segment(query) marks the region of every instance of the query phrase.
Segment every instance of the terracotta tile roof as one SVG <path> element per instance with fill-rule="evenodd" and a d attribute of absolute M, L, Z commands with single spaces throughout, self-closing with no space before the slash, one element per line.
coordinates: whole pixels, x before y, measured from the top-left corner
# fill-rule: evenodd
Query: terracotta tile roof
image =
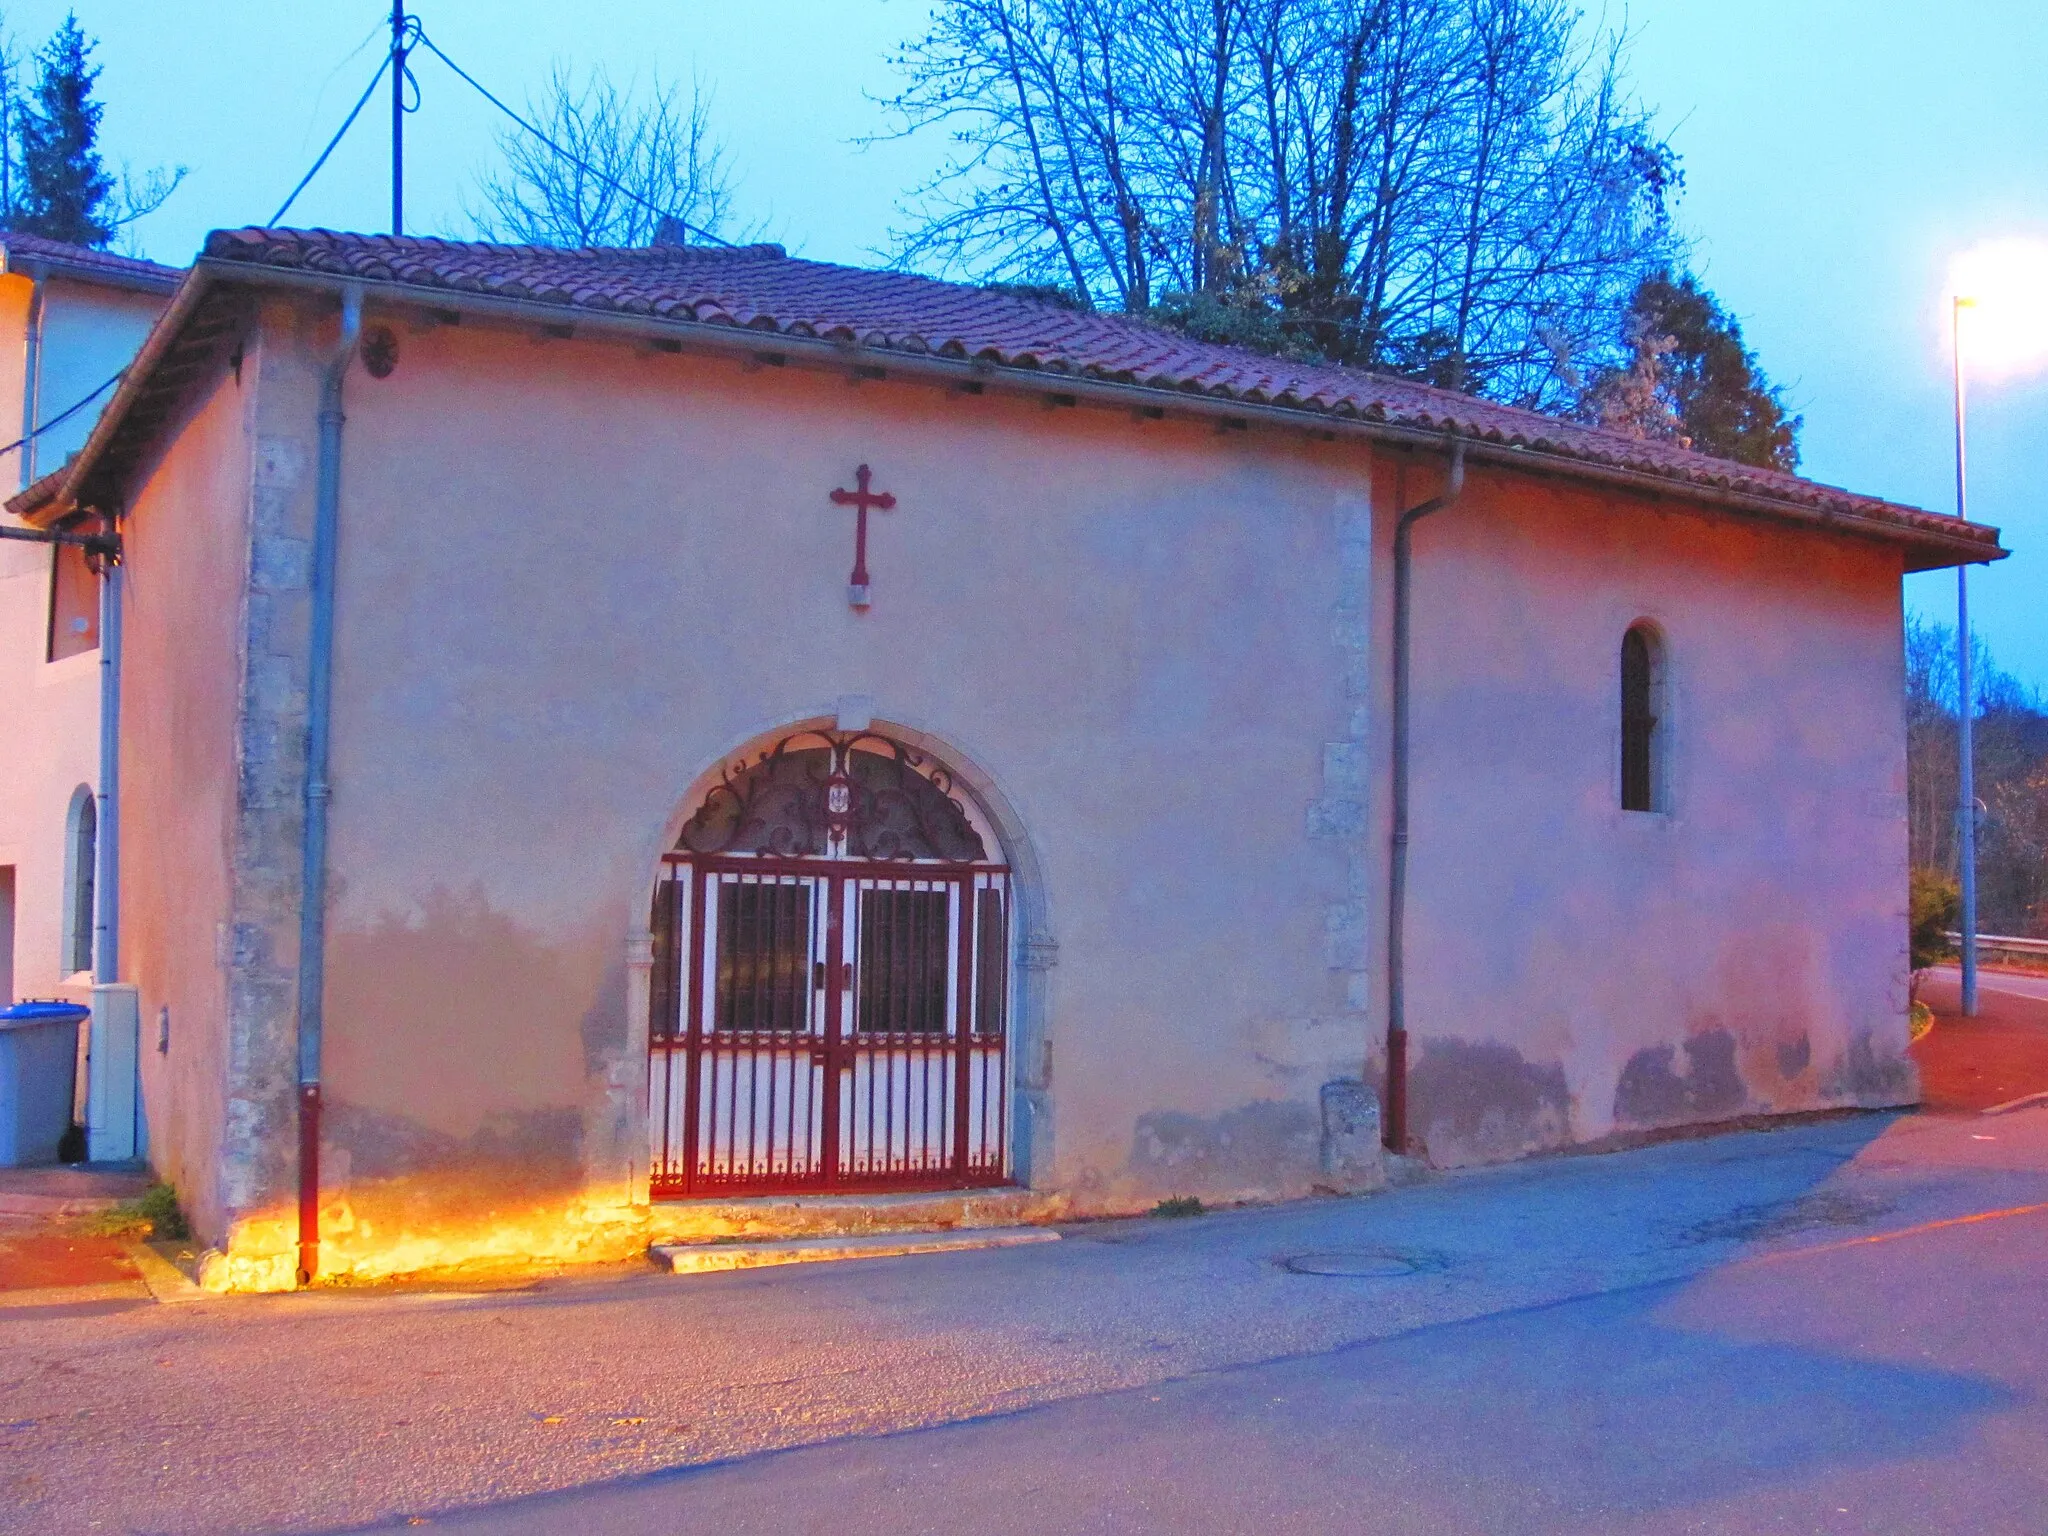
<path fill-rule="evenodd" d="M 1455 430 L 1471 439 L 1819 511 L 1918 523 L 1949 539 L 1963 530 L 1954 520 L 1809 481 L 1356 369 L 1301 364 L 1179 336 L 1127 316 L 1072 311 L 1008 294 L 897 272 L 858 269 L 787 257 L 779 246 L 564 249 L 294 230 L 215 231 L 205 245 L 205 258 L 616 313 L 852 343 L 873 351 L 933 355 L 1435 432 Z"/>
<path fill-rule="evenodd" d="M 657 324 L 721 327 L 859 346 L 867 351 L 955 360 L 1072 379 L 1375 424 L 1413 433 L 1457 433 L 1497 457 L 1563 472 L 1666 482 L 1676 491 L 1740 505 L 1775 504 L 1800 517 L 1849 520 L 1866 531 L 1909 543 L 1908 568 L 2001 557 L 1996 530 L 1809 481 L 1365 371 L 1295 363 L 1227 346 L 1192 341 L 1128 316 L 1073 311 L 1004 293 L 898 272 L 859 269 L 788 257 L 778 245 L 565 249 L 308 230 L 248 228 L 210 234 L 195 273 L 269 268 L 644 319 Z M 83 463 L 67 491 L 76 496 L 95 466 Z M 111 419 L 101 427 L 132 437 Z"/>
<path fill-rule="evenodd" d="M 29 261 L 42 261 L 90 275 L 101 275 L 117 281 L 170 290 L 184 275 L 183 269 L 24 233 L 0 231 L 0 249 L 5 251 L 7 268 L 14 269 Z"/>

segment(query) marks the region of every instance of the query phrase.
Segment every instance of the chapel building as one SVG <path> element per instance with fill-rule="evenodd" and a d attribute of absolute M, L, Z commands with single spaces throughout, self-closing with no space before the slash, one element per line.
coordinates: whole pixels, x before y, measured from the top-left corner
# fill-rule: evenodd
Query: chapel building
<path fill-rule="evenodd" d="M 1027 1220 L 1372 1187 L 1380 1138 L 1439 1167 L 1491 1161 L 1696 1122 L 1917 1100 L 1908 1042 L 1902 575 L 2002 555 L 1994 529 L 1373 374 L 1262 357 L 995 291 L 790 258 L 773 246 L 569 251 L 267 228 L 212 235 L 79 455 L 10 504 L 37 526 L 103 529 L 121 540 L 119 978 L 135 989 L 150 1150 L 213 1249 L 208 1284 L 255 1288 L 464 1262 L 617 1256 L 659 1238 L 905 1220 Z"/>

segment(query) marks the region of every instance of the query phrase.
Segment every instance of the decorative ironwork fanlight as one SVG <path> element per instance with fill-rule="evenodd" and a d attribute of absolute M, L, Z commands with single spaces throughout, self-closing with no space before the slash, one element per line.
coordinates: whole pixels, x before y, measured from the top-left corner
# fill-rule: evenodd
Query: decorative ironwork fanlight
<path fill-rule="evenodd" d="M 842 858 L 879 861 L 986 862 L 986 848 L 955 794 L 952 777 L 929 757 L 887 737 L 869 732 L 802 731 L 786 737 L 756 757 L 734 760 L 683 828 L 677 850 L 699 854 Z"/>

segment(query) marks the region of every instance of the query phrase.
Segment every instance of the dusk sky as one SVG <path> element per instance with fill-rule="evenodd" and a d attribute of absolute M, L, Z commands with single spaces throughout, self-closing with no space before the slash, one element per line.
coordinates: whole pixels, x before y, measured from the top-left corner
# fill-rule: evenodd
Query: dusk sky
<path fill-rule="evenodd" d="M 2048 234 L 2048 5 L 2020 0 L 1632 0 L 1633 80 L 1683 155 L 1687 184 L 1680 211 L 1705 282 L 1743 321 L 1747 338 L 1805 418 L 1803 471 L 1826 482 L 1952 512 L 1953 467 L 1943 290 L 1955 254 L 1987 238 Z M 520 102 L 556 61 L 607 65 L 617 79 L 696 76 L 715 93 L 715 118 L 740 178 L 740 217 L 806 257 L 873 264 L 886 244 L 898 200 L 944 153 L 938 137 L 860 147 L 888 121 L 872 98 L 893 91 L 889 51 L 926 22 L 920 0 L 756 0 L 740 6 L 653 0 L 423 0 L 415 7 L 432 37 L 496 92 Z M 79 22 L 100 41 L 103 147 L 112 163 L 187 165 L 187 183 L 135 232 L 144 255 L 187 262 L 209 228 L 263 222 L 310 164 L 378 65 L 381 2 L 296 4 L 267 0 L 78 0 Z M 1975 620 L 2002 664 L 2048 688 L 2048 508 L 2026 471 L 2048 432 L 2048 368 L 2036 375 L 1973 383 L 1972 513 L 2003 528 L 2013 558 L 1971 578 Z M 495 112 L 428 55 L 414 61 L 425 101 L 408 123 L 408 230 L 468 235 L 475 174 L 494 163 Z M 372 107 L 286 222 L 378 231 L 388 222 L 386 110 Z M 38 45 L 68 7 L 18 1 L 3 12 L 17 44 Z M 1945 572 L 1907 582 L 1912 607 L 1952 620 L 1955 578 Z"/>

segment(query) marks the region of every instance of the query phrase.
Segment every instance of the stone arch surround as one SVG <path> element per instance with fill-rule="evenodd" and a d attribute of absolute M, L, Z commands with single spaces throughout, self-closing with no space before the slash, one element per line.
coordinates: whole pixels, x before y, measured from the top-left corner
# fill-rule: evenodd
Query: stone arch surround
<path fill-rule="evenodd" d="M 1058 952 L 1042 863 L 1023 816 L 993 774 L 974 757 L 924 724 L 873 712 L 844 700 L 837 712 L 797 715 L 751 733 L 705 763 L 693 764 L 685 789 L 641 860 L 641 882 L 629 906 L 635 925 L 627 938 L 627 993 L 635 1075 L 624 1090 L 642 1111 L 648 1095 L 648 1029 L 653 951 L 646 892 L 653 890 L 665 853 L 674 847 L 683 827 L 727 766 L 797 732 L 857 729 L 889 738 L 926 755 L 946 770 L 985 826 L 993 832 L 1011 872 L 1011 888 L 1018 921 L 1013 925 L 1011 1040 L 1014 1115 L 1010 1133 L 1011 1164 L 1017 1184 L 1032 1188 L 1052 1165 L 1053 1119 L 1048 1070 L 1052 1012 L 1052 983 Z M 637 1149 L 633 1187 L 636 1201 L 645 1201 L 650 1153 L 643 1140 Z M 637 1120 L 644 1138 L 646 1115 Z"/>

